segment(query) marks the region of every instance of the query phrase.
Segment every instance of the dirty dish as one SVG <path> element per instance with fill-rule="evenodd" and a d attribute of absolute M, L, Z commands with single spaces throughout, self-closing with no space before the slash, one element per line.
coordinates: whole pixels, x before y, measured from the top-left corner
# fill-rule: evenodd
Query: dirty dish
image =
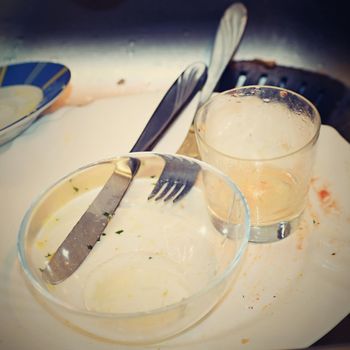
<path fill-rule="evenodd" d="M 229 178 L 205 163 L 196 160 L 201 169 L 196 181 L 190 192 L 180 201 L 175 203 L 147 199 L 164 166 L 164 158 L 155 153 L 132 153 L 112 159 L 95 163 L 82 168 L 65 177 L 50 188 L 33 203 L 22 223 L 18 239 L 19 260 L 32 291 L 52 314 L 88 333 L 105 339 L 130 343 L 152 343 L 172 336 L 186 329 L 204 317 L 222 298 L 237 275 L 238 268 L 249 238 L 249 211 L 243 196 Z M 142 163 L 115 215 L 111 217 L 101 237 L 84 262 L 74 274 L 58 285 L 47 284 L 42 277 L 42 271 L 50 258 L 76 221 L 96 195 L 113 171 L 124 172 L 131 157 L 137 157 Z M 216 186 L 227 188 L 228 195 L 224 204 L 216 194 Z"/>
<path fill-rule="evenodd" d="M 0 67 L 0 145 L 5 143 L 11 140 L 31 125 L 39 115 L 55 101 L 69 82 L 71 74 L 68 68 L 62 64 L 47 62 L 29 62 L 9 65 Z"/>

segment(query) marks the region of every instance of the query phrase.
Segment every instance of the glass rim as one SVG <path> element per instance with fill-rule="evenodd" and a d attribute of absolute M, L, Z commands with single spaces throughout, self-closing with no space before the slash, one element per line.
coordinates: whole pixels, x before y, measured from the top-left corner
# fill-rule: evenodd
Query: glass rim
<path fill-rule="evenodd" d="M 141 157 L 158 155 L 161 153 L 153 152 L 134 152 L 132 153 L 122 153 L 118 155 L 87 164 L 77 169 L 62 177 L 47 188 L 36 197 L 27 210 L 20 224 L 19 231 L 17 237 L 17 254 L 21 268 L 29 282 L 30 286 L 46 300 L 51 302 L 55 305 L 74 313 L 86 316 L 111 319 L 126 319 L 149 316 L 158 314 L 172 310 L 194 301 L 200 296 L 208 292 L 213 289 L 228 277 L 240 261 L 248 245 L 251 227 L 250 222 L 250 210 L 245 197 L 233 180 L 221 171 L 213 166 L 200 160 L 181 155 L 175 155 L 177 156 L 195 161 L 200 165 L 224 179 L 227 184 L 232 190 L 241 199 L 244 210 L 244 218 L 245 230 L 239 249 L 235 252 L 230 261 L 222 272 L 211 280 L 205 287 L 192 294 L 186 298 L 172 304 L 145 311 L 113 313 L 85 310 L 72 305 L 51 294 L 42 284 L 30 266 L 26 251 L 27 238 L 28 228 L 30 224 L 32 215 L 44 199 L 46 195 L 53 190 L 63 182 L 79 172 L 86 170 L 94 166 L 108 162 L 112 162 L 119 158 L 141 156 Z"/>
<path fill-rule="evenodd" d="M 295 154 L 300 152 L 316 143 L 319 136 L 322 123 L 321 118 L 319 112 L 314 104 L 309 100 L 305 97 L 298 93 L 288 89 L 280 87 L 268 85 L 249 85 L 245 86 L 241 86 L 218 93 L 214 96 L 205 102 L 197 111 L 195 115 L 193 125 L 196 137 L 204 144 L 210 149 L 222 156 L 240 161 L 251 162 L 264 162 L 273 161 L 289 157 Z M 288 153 L 279 156 L 263 158 L 248 158 L 240 157 L 228 154 L 219 150 L 215 147 L 207 142 L 202 136 L 199 131 L 199 119 L 204 109 L 214 102 L 214 100 L 221 96 L 228 95 L 236 91 L 242 90 L 253 89 L 251 88 L 273 90 L 280 91 L 284 91 L 290 94 L 295 96 L 303 101 L 310 106 L 315 115 L 317 119 L 317 127 L 315 131 L 313 136 L 302 146 Z"/>

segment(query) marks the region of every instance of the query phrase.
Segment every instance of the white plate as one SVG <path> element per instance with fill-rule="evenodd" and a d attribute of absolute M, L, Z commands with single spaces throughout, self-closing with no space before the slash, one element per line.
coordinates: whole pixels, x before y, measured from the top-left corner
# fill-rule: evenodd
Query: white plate
<path fill-rule="evenodd" d="M 276 349 L 299 348 L 308 346 L 324 335 L 348 314 L 350 310 L 350 199 L 350 146 L 333 128 L 322 126 L 318 153 L 308 207 L 300 230 L 287 239 L 277 243 L 262 245 L 249 245 L 239 281 L 219 306 L 204 320 L 183 334 L 158 345 L 147 347 L 157 349 L 230 349 L 239 347 L 253 349 Z M 113 98 L 98 101 L 84 107 L 65 108 L 41 118 L 13 142 L 0 147 L 0 221 L 1 225 L 0 266 L 0 323 L 0 347 L 6 349 L 86 349 L 125 349 L 125 346 L 108 343 L 82 334 L 48 313 L 32 296 L 25 285 L 16 256 L 16 241 L 19 225 L 25 212 L 34 198 L 56 180 L 78 167 L 98 159 L 129 151 L 161 97 L 161 92 Z M 193 114 L 195 104 L 191 104 L 157 147 L 158 151 L 175 152 L 185 136 Z"/>

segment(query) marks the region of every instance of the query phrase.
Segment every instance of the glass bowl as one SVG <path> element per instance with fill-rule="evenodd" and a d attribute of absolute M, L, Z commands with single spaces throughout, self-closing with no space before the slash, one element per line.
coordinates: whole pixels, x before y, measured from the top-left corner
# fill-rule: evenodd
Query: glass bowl
<path fill-rule="evenodd" d="M 249 211 L 245 199 L 232 181 L 225 175 L 208 164 L 193 159 L 201 169 L 190 192 L 178 202 L 147 199 L 164 167 L 164 157 L 154 153 L 132 153 L 101 161 L 81 168 L 60 180 L 41 195 L 28 210 L 21 224 L 18 240 L 19 260 L 30 289 L 38 301 L 53 315 L 65 323 L 88 334 L 123 343 L 154 343 L 180 333 L 204 317 L 223 297 L 238 274 L 239 264 L 249 239 Z M 42 271 L 52 255 L 110 176 L 113 171 L 124 171 L 130 156 L 140 159 L 141 165 L 115 214 L 82 265 L 67 279 L 56 285 L 47 284 L 42 277 Z"/>

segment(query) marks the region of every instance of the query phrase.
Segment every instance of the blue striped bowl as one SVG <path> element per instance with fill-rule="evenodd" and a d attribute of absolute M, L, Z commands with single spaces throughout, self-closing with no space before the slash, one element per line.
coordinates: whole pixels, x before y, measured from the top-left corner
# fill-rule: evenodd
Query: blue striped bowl
<path fill-rule="evenodd" d="M 29 62 L 27 63 L 21 63 L 4 66 L 0 66 L 0 145 L 5 143 L 11 140 L 31 125 L 40 114 L 56 100 L 66 87 L 70 80 L 71 74 L 69 69 L 65 66 L 61 64 L 48 62 Z M 19 107 L 24 103 L 25 91 L 34 91 L 38 99 L 37 102 L 33 102 L 29 110 L 23 107 L 23 116 Z M 18 95 L 14 100 L 14 95 L 17 90 Z M 11 112 L 16 109 L 16 116 Z M 22 101 L 20 99 L 24 96 Z"/>

